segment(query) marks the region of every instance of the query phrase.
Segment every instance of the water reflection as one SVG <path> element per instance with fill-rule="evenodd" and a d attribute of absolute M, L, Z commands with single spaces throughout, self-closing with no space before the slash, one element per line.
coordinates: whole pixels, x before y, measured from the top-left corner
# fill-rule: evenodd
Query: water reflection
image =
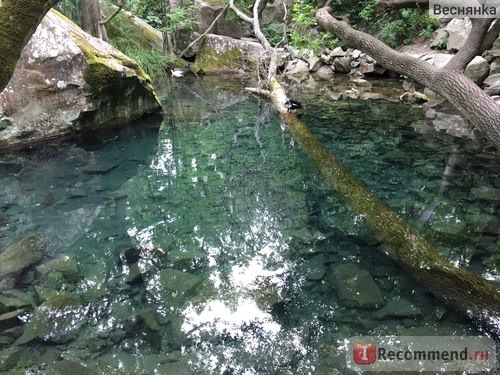
<path fill-rule="evenodd" d="M 27 198 L 20 194 L 22 204 L 43 203 L 54 220 L 46 225 L 52 243 L 69 233 L 61 264 L 55 273 L 38 269 L 17 286 L 38 299 L 23 305 L 26 332 L 32 337 L 22 347 L 30 357 L 43 356 L 44 365 L 35 371 L 34 359 L 18 366 L 31 366 L 30 374 L 43 375 L 52 362 L 74 369 L 72 359 L 107 374 L 285 374 L 346 374 L 343 341 L 354 335 L 421 334 L 429 335 L 478 334 L 476 328 L 433 299 L 381 252 L 364 228 L 363 218 L 350 211 L 328 188 L 266 103 L 241 93 L 222 92 L 215 83 L 186 90 L 186 81 L 169 84 L 168 107 L 173 109 L 162 126 L 154 155 L 136 171 L 118 156 L 118 166 L 111 169 L 132 178 L 119 188 L 124 180 L 75 173 L 76 182 L 67 177 L 71 199 L 62 199 L 60 190 L 36 191 Z M 489 198 L 497 159 L 474 143 L 468 144 L 444 134 L 415 133 L 411 125 L 423 120 L 419 111 L 387 103 L 341 102 L 317 108 L 312 100 L 303 116 L 318 137 L 337 153 L 360 179 L 409 222 L 420 223 L 420 231 L 439 244 L 444 253 L 457 254 L 473 247 L 472 256 L 456 258 L 499 277 L 492 248 L 497 240 L 494 215 L 496 203 Z M 7 177 L 4 197 L 10 205 L 16 199 L 11 189 L 21 189 L 12 175 Z M 76 188 L 91 186 L 92 195 L 84 198 Z M 63 315 L 55 326 L 44 318 Z M 43 330 L 30 321 L 38 314 Z M 116 163 L 103 163 L 97 170 L 102 171 Z M 14 206 L 0 207 L 11 216 Z M 96 161 L 115 158 L 96 154 Z M 13 313 L 0 303 L 0 313 Z M 84 157 L 77 157 L 76 169 L 81 167 Z M 140 152 L 153 146 L 139 143 Z M 106 184 L 115 187 L 103 195 Z M 0 332 L 0 340 L 12 333 Z M 136 154 L 126 151 L 127 160 Z M 80 215 L 86 223 L 76 223 Z"/>

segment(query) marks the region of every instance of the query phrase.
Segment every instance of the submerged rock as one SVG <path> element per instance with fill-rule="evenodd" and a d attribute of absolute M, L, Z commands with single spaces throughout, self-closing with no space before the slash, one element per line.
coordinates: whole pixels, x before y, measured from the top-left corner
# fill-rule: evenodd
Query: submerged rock
<path fill-rule="evenodd" d="M 82 365 L 74 361 L 68 360 L 63 360 L 53 364 L 47 368 L 45 374 L 48 375 L 66 375 L 70 374 L 75 375 L 97 375 L 101 373 L 96 370 Z"/>
<path fill-rule="evenodd" d="M 33 265 L 39 262 L 43 256 L 43 252 L 46 246 L 46 241 L 40 234 L 25 236 L 23 239 L 7 248 L 5 251 L 0 254 L 0 278 L 9 277 L 15 277 Z"/>
<path fill-rule="evenodd" d="M 374 314 L 375 318 L 381 320 L 392 318 L 416 318 L 422 316 L 423 312 L 420 308 L 403 299 L 390 300 L 386 305 Z"/>
<path fill-rule="evenodd" d="M 80 330 L 87 320 L 85 309 L 80 300 L 69 293 L 63 292 L 49 297 L 46 301 L 35 310 L 29 322 L 23 326 L 24 331 L 22 336 L 17 339 L 16 345 L 23 345 L 35 339 L 38 339 L 59 344 L 66 343 L 76 338 Z"/>
<path fill-rule="evenodd" d="M 362 269 L 358 266 L 354 264 L 344 264 L 335 268 L 333 272 L 333 279 L 340 301 L 344 306 L 351 307 L 369 309 L 379 307 L 383 305 L 383 297 L 381 292 L 377 285 L 368 271 Z"/>
<path fill-rule="evenodd" d="M 9 123 L 0 132 L 0 147 L 21 147 L 31 143 L 80 131 L 108 127 L 115 127 L 150 113 L 158 111 L 161 107 L 151 85 L 149 76 L 142 70 L 136 62 L 101 40 L 90 36 L 53 9 L 44 18 L 23 51 L 10 83 L 0 95 L 0 121 L 4 124 Z"/>

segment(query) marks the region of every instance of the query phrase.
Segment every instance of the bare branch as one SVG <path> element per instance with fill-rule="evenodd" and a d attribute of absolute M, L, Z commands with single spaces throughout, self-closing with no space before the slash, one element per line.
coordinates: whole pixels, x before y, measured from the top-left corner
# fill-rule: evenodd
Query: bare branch
<path fill-rule="evenodd" d="M 101 25 L 105 25 L 109 23 L 122 9 L 124 5 L 124 1 L 123 0 L 119 0 L 117 9 L 105 20 L 101 21 L 100 22 Z"/>
<path fill-rule="evenodd" d="M 253 19 L 238 9 L 234 4 L 234 0 L 230 0 L 229 3 L 230 9 L 231 9 L 235 12 L 237 16 L 246 22 L 250 23 L 251 24 L 253 23 Z"/>
<path fill-rule="evenodd" d="M 178 56 L 180 59 L 185 54 L 205 36 L 209 33 L 210 33 L 213 28 L 217 22 L 226 12 L 229 9 L 230 5 L 226 5 L 228 6 L 224 7 L 220 14 L 216 17 L 209 27 L 207 28 L 203 34 L 202 34 L 187 46 Z"/>

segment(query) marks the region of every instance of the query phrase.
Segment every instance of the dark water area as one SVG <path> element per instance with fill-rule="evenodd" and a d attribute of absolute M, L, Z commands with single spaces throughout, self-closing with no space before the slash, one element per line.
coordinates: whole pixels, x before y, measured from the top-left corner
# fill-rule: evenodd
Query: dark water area
<path fill-rule="evenodd" d="M 120 131 L 93 134 L 84 138 L 0 159 L 0 250 L 36 232 L 45 238 L 39 257 L 19 272 L 6 272 L 0 281 L 0 372 L 10 374 L 66 374 L 70 373 L 135 374 L 326 374 L 347 374 L 344 340 L 361 335 L 478 336 L 484 331 L 431 296 L 384 254 L 363 225 L 363 220 L 333 193 L 282 124 L 268 102 L 244 92 L 242 82 L 224 77 L 186 78 L 166 82 L 157 89 L 167 111 L 164 119 L 148 118 Z M 368 187 L 450 259 L 497 283 L 500 279 L 498 207 L 500 186 L 498 154 L 481 139 L 458 138 L 436 128 L 432 120 L 426 119 L 421 108 L 386 101 L 332 100 L 317 92 L 289 90 L 303 102 L 302 120 L 310 125 L 311 131 Z"/>

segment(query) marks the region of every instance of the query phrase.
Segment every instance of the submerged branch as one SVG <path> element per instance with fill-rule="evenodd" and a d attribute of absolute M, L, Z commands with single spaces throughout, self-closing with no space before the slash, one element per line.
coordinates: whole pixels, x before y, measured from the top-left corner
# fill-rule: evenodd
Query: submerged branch
<path fill-rule="evenodd" d="M 287 98 L 285 91 L 273 77 L 270 82 L 270 90 L 248 90 L 270 98 L 276 110 L 280 113 L 282 121 L 286 124 L 295 140 L 313 161 L 332 188 L 351 208 L 362 216 L 367 226 L 382 245 L 388 256 L 392 258 L 424 287 L 437 297 L 472 319 L 482 323 L 487 330 L 496 336 L 500 336 L 500 290 L 491 283 L 466 269 L 455 265 L 438 253 L 434 247 L 420 236 L 393 211 L 351 174 L 347 169 L 322 143 L 317 140 L 304 123 L 299 120 L 295 114 L 289 112 L 283 105 Z"/>

